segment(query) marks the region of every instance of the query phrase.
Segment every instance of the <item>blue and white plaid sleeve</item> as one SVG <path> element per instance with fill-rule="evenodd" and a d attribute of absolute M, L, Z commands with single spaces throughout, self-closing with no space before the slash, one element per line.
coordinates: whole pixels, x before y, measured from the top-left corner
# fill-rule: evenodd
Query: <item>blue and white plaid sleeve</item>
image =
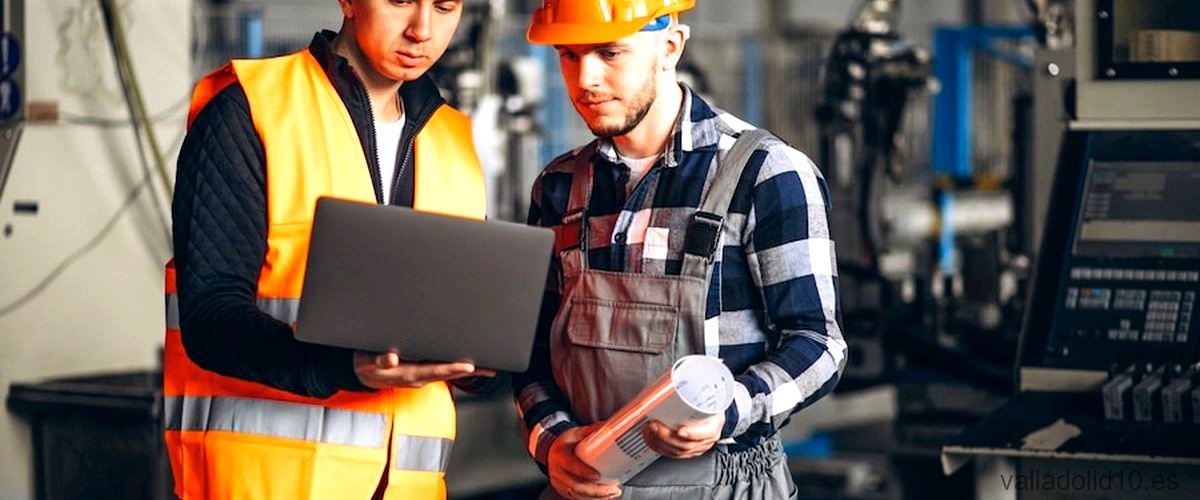
<path fill-rule="evenodd" d="M 818 169 L 806 155 L 781 143 L 769 143 L 768 151 L 755 182 L 752 204 L 741 242 L 752 279 L 761 295 L 767 327 L 778 341 L 775 348 L 768 345 L 767 356 L 737 376 L 734 402 L 726 413 L 726 423 L 722 437 L 751 443 L 777 431 L 791 415 L 832 391 L 845 365 L 846 346 L 839 324 L 838 283 L 834 243 L 830 236 L 828 217 L 830 206 L 827 186 Z"/>
<path fill-rule="evenodd" d="M 546 468 L 549 446 L 562 432 L 580 425 L 570 414 L 570 405 L 555 383 L 551 369 L 549 331 L 561 301 L 561 267 L 557 252 L 553 252 L 528 371 L 512 375 L 513 390 L 518 416 L 528 452 L 538 465 Z M 527 224 L 534 226 L 552 227 L 559 223 L 558 216 L 553 216 L 553 220 L 546 220 L 541 207 L 543 183 L 566 182 L 569 187 L 570 175 L 542 174 L 534 184 Z M 557 193 L 565 195 L 568 190 L 558 189 Z"/>

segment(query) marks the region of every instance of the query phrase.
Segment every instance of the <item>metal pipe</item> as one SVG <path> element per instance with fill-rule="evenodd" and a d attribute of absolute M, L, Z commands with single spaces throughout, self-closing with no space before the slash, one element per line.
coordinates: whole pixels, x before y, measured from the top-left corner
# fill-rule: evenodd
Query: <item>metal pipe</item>
<path fill-rule="evenodd" d="M 1013 203 L 1010 193 L 996 191 L 959 191 L 945 192 L 937 204 L 917 193 L 895 193 L 885 196 L 883 202 L 883 211 L 888 241 L 895 243 L 909 243 L 941 237 L 943 230 L 948 230 L 950 237 L 981 234 L 1007 227 L 1015 220 Z"/>

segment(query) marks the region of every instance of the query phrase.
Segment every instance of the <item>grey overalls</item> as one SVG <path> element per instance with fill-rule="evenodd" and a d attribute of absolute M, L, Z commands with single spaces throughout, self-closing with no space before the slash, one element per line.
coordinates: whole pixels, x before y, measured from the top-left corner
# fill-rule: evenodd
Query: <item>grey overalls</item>
<path fill-rule="evenodd" d="M 563 286 L 562 304 L 549 331 L 553 377 L 570 402 L 574 416 L 585 425 L 607 419 L 684 355 L 705 354 L 704 331 L 705 308 L 715 252 L 719 249 L 723 220 L 742 170 L 756 147 L 770 133 L 755 130 L 743 132 L 730 152 L 726 154 L 686 232 L 684 260 L 680 276 L 663 276 L 593 270 L 587 264 L 588 226 L 586 210 L 592 187 L 592 166 L 574 176 L 564 224 L 567 229 L 578 225 L 579 245 L 561 251 Z M 732 454 L 720 443 L 703 456 L 686 460 L 661 458 L 622 486 L 622 499 L 794 499 L 794 488 L 777 436 L 751 449 Z M 549 486 L 542 498 L 558 498 Z"/>

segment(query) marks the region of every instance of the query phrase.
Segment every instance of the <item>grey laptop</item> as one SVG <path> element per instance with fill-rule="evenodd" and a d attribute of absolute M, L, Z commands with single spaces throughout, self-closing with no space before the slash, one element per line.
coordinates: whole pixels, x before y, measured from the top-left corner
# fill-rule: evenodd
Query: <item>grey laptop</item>
<path fill-rule="evenodd" d="M 317 203 L 295 336 L 306 342 L 376 351 L 398 349 L 404 359 L 449 361 L 471 359 L 480 367 L 523 372 L 527 367 L 546 279 L 553 240 L 552 230 L 507 222 L 474 220 L 420 212 L 404 208 L 322 198 Z"/>

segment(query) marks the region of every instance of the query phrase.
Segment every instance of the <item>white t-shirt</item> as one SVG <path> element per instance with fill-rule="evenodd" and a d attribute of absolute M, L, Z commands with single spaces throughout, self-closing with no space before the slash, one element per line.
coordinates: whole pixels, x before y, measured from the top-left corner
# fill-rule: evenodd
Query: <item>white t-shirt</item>
<path fill-rule="evenodd" d="M 391 190 L 395 182 L 394 178 L 398 160 L 400 141 L 406 121 L 403 114 L 397 121 L 391 122 L 374 121 L 376 144 L 376 152 L 380 169 L 380 176 L 384 204 L 390 203 L 391 197 Z"/>
<path fill-rule="evenodd" d="M 620 161 L 630 169 L 630 179 L 626 186 L 627 195 L 632 192 L 657 161 L 661 154 L 656 154 L 648 157 L 640 158 L 628 158 L 618 152 L 617 156 Z"/>

